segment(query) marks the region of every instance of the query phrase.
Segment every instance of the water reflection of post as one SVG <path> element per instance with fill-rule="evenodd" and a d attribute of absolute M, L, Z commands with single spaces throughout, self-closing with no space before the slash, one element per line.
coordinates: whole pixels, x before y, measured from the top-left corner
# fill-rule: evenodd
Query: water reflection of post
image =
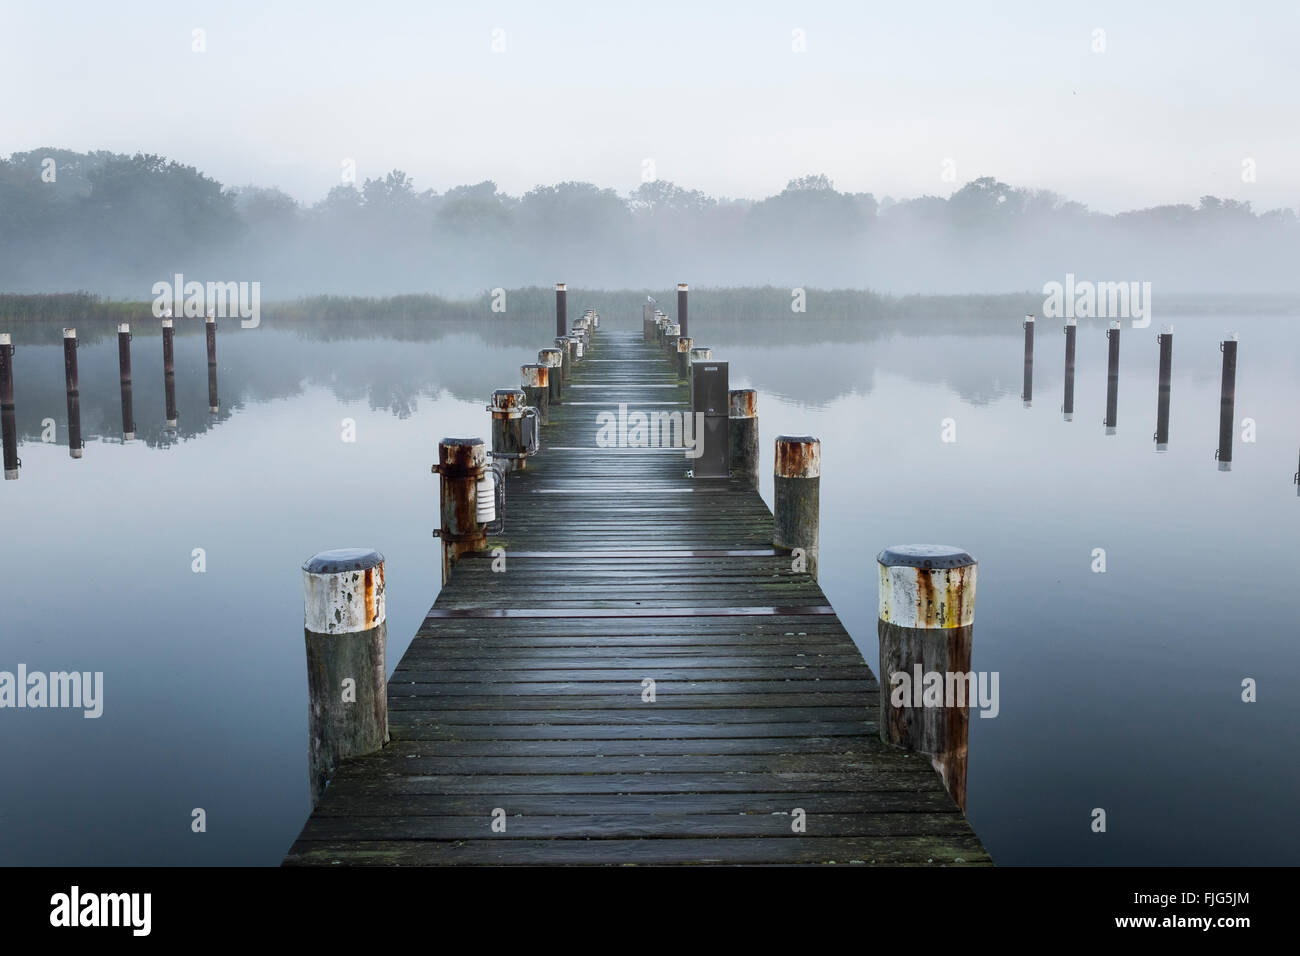
<path fill-rule="evenodd" d="M 209 412 L 216 415 L 219 411 L 217 375 L 216 342 L 216 324 L 214 315 L 207 315 L 205 322 L 206 347 L 207 359 Z"/>
<path fill-rule="evenodd" d="M 78 343 L 76 328 L 64 328 L 63 338 L 68 421 L 69 445 L 70 456 L 76 460 L 82 457 L 84 444 L 82 440 L 79 407 L 79 390 L 77 352 Z"/>
<path fill-rule="evenodd" d="M 1171 389 L 1171 374 L 1173 325 L 1165 325 L 1157 338 L 1159 345 L 1159 372 L 1157 422 L 1155 438 L 1157 452 L 1164 452 L 1168 448 L 1169 416 Z"/>
<path fill-rule="evenodd" d="M 1063 329 L 1065 336 L 1065 370 L 1063 408 L 1063 416 L 1065 421 L 1072 421 L 1074 409 L 1075 355 L 1077 320 L 1073 318 L 1067 318 Z"/>
<path fill-rule="evenodd" d="M 1030 407 L 1032 400 L 1033 359 L 1034 330 L 1035 316 L 1026 314 L 1023 324 L 1024 332 L 1024 365 L 1022 398 L 1025 407 Z"/>
<path fill-rule="evenodd" d="M 131 339 L 130 327 L 128 323 L 121 323 L 118 327 L 118 342 L 122 423 L 123 441 L 131 441 L 134 437 L 134 428 L 132 386 L 131 351 L 130 345 Z"/>
<path fill-rule="evenodd" d="M 1233 425 L 1235 402 L 1235 378 L 1238 338 L 1237 333 L 1233 332 L 1220 345 L 1223 354 L 1221 386 L 1221 400 L 1219 430 L 1219 443 L 1216 455 L 1220 471 L 1230 471 L 1232 459 Z"/>
<path fill-rule="evenodd" d="M 16 480 L 19 476 L 20 462 L 17 455 L 17 442 L 16 419 L 12 373 L 12 358 L 15 350 L 9 333 L 0 333 L 0 436 L 3 448 L 3 468 L 5 480 Z"/>
<path fill-rule="evenodd" d="M 166 425 L 170 428 L 176 428 L 178 421 L 175 396 L 174 356 L 174 335 L 173 320 L 169 318 L 163 318 L 162 323 L 164 375 L 166 410 Z"/>
<path fill-rule="evenodd" d="M 879 575 L 880 735 L 885 743 L 928 755 L 958 807 L 965 811 L 970 703 L 981 682 L 965 678 L 970 674 L 977 561 L 965 551 L 946 546 L 917 545 L 888 547 L 878 554 Z M 996 700 L 975 701 L 996 706 Z M 934 700 L 933 690 L 939 690 L 939 701 Z"/>
<path fill-rule="evenodd" d="M 1108 347 L 1108 372 L 1105 427 L 1107 435 L 1114 435 L 1117 423 L 1117 395 L 1119 368 L 1120 325 L 1119 321 L 1112 321 L 1107 331 Z"/>

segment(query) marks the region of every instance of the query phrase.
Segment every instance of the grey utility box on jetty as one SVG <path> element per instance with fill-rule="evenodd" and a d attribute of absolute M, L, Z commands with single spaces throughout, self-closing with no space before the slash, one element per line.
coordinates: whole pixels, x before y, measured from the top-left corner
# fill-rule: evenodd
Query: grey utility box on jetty
<path fill-rule="evenodd" d="M 697 478 L 729 478 L 728 399 L 728 363 L 708 359 L 694 361 L 690 367 L 692 427 L 699 429 L 697 451 L 699 455 L 692 464 L 693 475 Z"/>

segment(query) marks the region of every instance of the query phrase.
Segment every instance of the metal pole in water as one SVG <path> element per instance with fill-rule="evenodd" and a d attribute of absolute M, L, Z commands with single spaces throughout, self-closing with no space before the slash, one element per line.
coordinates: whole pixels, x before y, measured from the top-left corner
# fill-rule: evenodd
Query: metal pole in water
<path fill-rule="evenodd" d="M 1158 395 L 1157 414 L 1157 425 L 1154 438 L 1157 452 L 1163 452 L 1167 450 L 1169 438 L 1169 414 L 1170 406 L 1173 327 L 1170 323 L 1164 326 L 1162 331 L 1157 337 L 1159 348 Z"/>
<path fill-rule="evenodd" d="M 3 468 L 5 480 L 16 480 L 19 476 L 20 462 L 17 455 L 17 443 L 16 416 L 12 370 L 14 350 L 10 333 L 0 333 L 0 437 L 3 449 Z"/>
<path fill-rule="evenodd" d="M 805 569 L 815 581 L 818 571 L 819 522 L 819 494 L 821 455 L 819 439 L 808 436 L 777 436 L 775 446 L 774 471 L 774 522 L 773 543 L 775 548 L 795 553 L 803 559 Z"/>
<path fill-rule="evenodd" d="M 320 552 L 303 563 L 305 636 L 309 700 L 309 776 L 313 808 L 318 803 L 339 763 L 344 759 L 377 751 L 389 740 L 386 686 L 386 629 L 384 559 L 381 553 L 367 549 L 341 549 Z"/>
<path fill-rule="evenodd" d="M 549 378 L 549 367 L 542 364 L 530 364 L 521 366 L 521 385 L 526 397 L 527 404 L 537 409 L 542 425 L 549 422 L 550 397 Z"/>
<path fill-rule="evenodd" d="M 175 428 L 178 422 L 175 395 L 174 355 L 174 333 L 173 320 L 169 318 L 163 318 L 162 323 L 164 378 L 166 403 L 166 425 L 170 428 Z"/>
<path fill-rule="evenodd" d="M 568 330 L 567 313 L 567 288 L 565 282 L 555 284 L 556 314 L 556 337 L 565 336 Z"/>
<path fill-rule="evenodd" d="M 82 439 L 79 406 L 79 384 L 77 350 L 78 346 L 77 332 L 75 328 L 64 328 L 63 339 L 69 438 L 69 450 L 71 458 L 78 459 L 82 458 L 84 443 Z"/>
<path fill-rule="evenodd" d="M 563 351 L 556 348 L 539 349 L 539 363 L 547 367 L 547 378 L 549 394 L 549 406 L 561 405 L 562 397 L 563 373 Z"/>
<path fill-rule="evenodd" d="M 217 375 L 216 342 L 216 324 L 214 315 L 207 315 L 205 324 L 208 382 L 208 390 L 209 410 L 211 414 L 217 414 L 219 410 Z"/>
<path fill-rule="evenodd" d="M 980 688 L 979 679 L 969 679 L 977 569 L 977 561 L 964 550 L 947 546 L 913 545 L 888 547 L 878 554 L 879 578 L 878 634 L 879 638 L 880 736 L 885 743 L 928 755 L 958 807 L 966 810 L 967 751 L 970 702 Z"/>
<path fill-rule="evenodd" d="M 1074 409 L 1075 355 L 1077 320 L 1073 318 L 1067 318 L 1063 329 L 1065 336 L 1065 376 L 1064 381 L 1063 416 L 1065 421 L 1072 421 Z"/>
<path fill-rule="evenodd" d="M 1107 331 L 1108 347 L 1108 370 L 1105 426 L 1107 435 L 1114 435 L 1117 423 L 1117 394 L 1119 370 L 1120 322 L 1112 321 Z"/>
<path fill-rule="evenodd" d="M 1228 338 L 1222 341 L 1220 347 L 1223 354 L 1222 365 L 1220 417 L 1219 424 L 1219 442 L 1216 457 L 1219 462 L 1219 471 L 1231 471 L 1235 397 L 1235 376 L 1237 361 L 1238 334 L 1231 331 Z"/>
<path fill-rule="evenodd" d="M 679 336 L 676 341 L 676 357 L 678 378 L 689 379 L 690 354 L 693 347 L 693 339 L 685 336 Z"/>
<path fill-rule="evenodd" d="M 118 345 L 123 441 L 131 441 L 134 437 L 133 400 L 132 396 L 131 341 L 130 324 L 121 322 L 118 326 Z"/>
<path fill-rule="evenodd" d="M 759 435 L 757 412 L 757 392 L 753 389 L 738 389 L 728 391 L 728 426 L 730 467 L 734 477 L 747 481 L 756 486 L 758 477 Z"/>
<path fill-rule="evenodd" d="M 682 336 L 689 336 L 688 327 L 688 283 L 679 283 L 677 286 L 677 299 L 678 317 L 677 324 L 680 330 L 678 334 Z"/>
<path fill-rule="evenodd" d="M 438 533 L 443 543 L 443 581 L 449 580 L 451 569 L 461 554 L 486 549 L 486 531 L 479 519 L 480 512 L 487 509 L 489 502 L 484 500 L 482 509 L 479 505 L 479 484 L 489 486 L 486 448 L 482 438 L 447 438 L 438 442 L 439 460 L 432 470 L 440 476 L 440 505 L 441 525 Z M 486 521 L 495 520 L 494 506 L 490 515 L 485 515 Z"/>
<path fill-rule="evenodd" d="M 1030 407 L 1032 400 L 1033 358 L 1033 351 L 1035 316 L 1026 314 L 1023 325 L 1024 329 L 1024 364 L 1022 398 L 1025 407 Z"/>

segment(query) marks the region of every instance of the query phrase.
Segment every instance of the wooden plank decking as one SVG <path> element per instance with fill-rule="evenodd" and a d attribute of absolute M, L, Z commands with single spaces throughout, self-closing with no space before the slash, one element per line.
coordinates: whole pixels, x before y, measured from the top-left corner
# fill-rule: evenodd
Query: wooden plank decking
<path fill-rule="evenodd" d="M 344 763 L 289 852 L 286 864 L 989 863 L 989 856 L 925 758 L 885 747 L 877 737 L 878 683 L 817 584 L 771 548 L 772 515 L 756 491 L 737 481 L 691 481 L 681 451 L 597 449 L 597 414 L 624 401 L 638 408 L 686 411 L 687 391 L 664 355 L 635 332 L 599 330 L 542 434 L 543 452 L 507 482 L 506 534 L 489 542 L 507 548 L 507 570 L 496 574 L 487 555 L 461 559 L 388 684 L 392 742 L 379 753 Z M 795 807 L 806 811 L 806 833 L 791 829 Z M 493 810 L 505 811 L 506 832 L 492 831 Z M 645 679 L 655 681 L 655 703 L 642 701 Z"/>

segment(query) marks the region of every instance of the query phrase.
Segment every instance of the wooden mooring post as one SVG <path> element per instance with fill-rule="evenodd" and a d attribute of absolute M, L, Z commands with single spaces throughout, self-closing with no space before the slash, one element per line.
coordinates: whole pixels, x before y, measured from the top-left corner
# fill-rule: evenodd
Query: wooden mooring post
<path fill-rule="evenodd" d="M 677 324 L 679 328 L 678 336 L 689 336 L 688 325 L 688 293 L 689 289 L 687 283 L 679 283 L 677 286 L 677 303 L 678 315 Z"/>
<path fill-rule="evenodd" d="M 124 442 L 133 440 L 135 428 L 133 410 L 131 354 L 131 341 L 132 337 L 129 323 L 119 323 L 117 339 L 118 343 L 122 437 Z"/>
<path fill-rule="evenodd" d="M 76 328 L 64 328 L 63 333 L 63 341 L 69 444 L 69 455 L 74 459 L 80 459 L 83 454 L 84 443 L 82 438 L 79 401 L 78 341 Z"/>
<path fill-rule="evenodd" d="M 566 283 L 560 282 L 555 284 L 556 324 L 556 337 L 564 337 L 568 331 L 567 308 L 567 288 Z"/>
<path fill-rule="evenodd" d="M 1173 329 L 1173 325 L 1165 325 L 1157 338 L 1159 348 L 1158 381 L 1157 422 L 1154 438 L 1157 452 L 1167 451 L 1169 438 L 1169 417 L 1170 407 Z"/>
<path fill-rule="evenodd" d="M 486 446 L 481 438 L 444 438 L 438 445 L 439 460 L 432 470 L 440 476 L 440 507 L 441 523 L 437 534 L 443 542 L 443 582 L 449 579 L 452 568 L 463 554 L 483 550 L 486 545 L 486 524 L 495 518 L 495 509 L 489 511 L 494 485 L 492 473 L 488 467 Z M 481 494 L 485 500 L 480 504 Z"/>
<path fill-rule="evenodd" d="M 309 708 L 309 780 L 313 807 L 319 801 L 341 760 L 379 750 L 388 740 L 388 714 L 386 660 L 386 603 L 383 555 L 365 548 L 322 551 L 303 563 L 304 616 Z"/>
<path fill-rule="evenodd" d="M 728 431 L 730 468 L 734 477 L 757 485 L 759 465 L 759 432 L 757 410 L 757 392 L 753 389 L 730 389 L 728 395 Z"/>
<path fill-rule="evenodd" d="M 1117 423 L 1117 394 L 1119 374 L 1120 334 L 1120 323 L 1112 320 L 1107 331 L 1108 349 L 1108 358 L 1106 412 L 1104 423 L 1107 435 L 1115 434 Z"/>
<path fill-rule="evenodd" d="M 1035 316 L 1026 315 L 1023 323 L 1024 333 L 1024 361 L 1022 395 L 1022 400 L 1025 407 L 1030 407 L 1032 403 L 1033 363 L 1034 334 Z"/>
<path fill-rule="evenodd" d="M 205 332 L 207 365 L 209 413 L 214 415 L 219 413 L 218 380 L 218 367 L 216 353 L 216 327 L 215 316 L 207 315 L 205 321 Z"/>
<path fill-rule="evenodd" d="M 562 403 L 562 392 L 564 379 L 563 370 L 563 350 L 556 348 L 545 348 L 538 352 L 539 364 L 547 368 L 546 380 L 549 393 L 548 400 L 548 415 L 550 406 L 555 406 Z"/>
<path fill-rule="evenodd" d="M 491 419 L 492 456 L 494 462 L 499 461 L 506 472 L 521 471 L 527 467 L 527 457 L 536 453 L 538 444 L 539 414 L 536 408 L 528 405 L 526 393 L 521 389 L 498 389 L 492 393 L 492 400 L 488 407 Z"/>
<path fill-rule="evenodd" d="M 549 367 L 543 364 L 531 364 L 521 366 L 521 385 L 526 397 L 526 404 L 537 409 L 542 425 L 549 423 L 550 400 Z"/>
<path fill-rule="evenodd" d="M 164 381 L 166 410 L 166 427 L 171 428 L 176 428 L 178 424 L 178 414 L 176 405 L 174 359 L 174 332 L 173 319 L 165 317 L 162 321 L 162 330 Z"/>
<path fill-rule="evenodd" d="M 819 529 L 819 497 L 821 462 L 820 440 L 810 436 L 778 436 L 775 442 L 773 512 L 773 545 L 794 555 L 794 570 L 805 570 L 815 581 L 818 573 Z"/>
<path fill-rule="evenodd" d="M 679 336 L 676 341 L 676 358 L 678 378 L 689 379 L 690 356 L 693 345 L 693 339 L 685 336 Z"/>
<path fill-rule="evenodd" d="M 1065 340 L 1064 389 L 1062 410 L 1064 421 L 1072 421 L 1074 410 L 1075 372 L 1075 359 L 1077 320 L 1073 318 L 1066 318 L 1063 329 Z"/>
<path fill-rule="evenodd" d="M 948 546 L 912 545 L 885 548 L 876 556 L 879 570 L 878 636 L 879 640 L 880 738 L 888 744 L 928 755 L 958 807 L 965 811 L 968 737 L 970 703 L 980 688 L 979 679 L 970 671 L 977 563 L 966 551 Z"/>
<path fill-rule="evenodd" d="M 0 333 L 0 441 L 3 451 L 3 471 L 5 480 L 15 480 L 19 477 L 20 461 L 17 454 L 17 437 L 15 399 L 13 377 L 13 359 L 15 350 L 10 333 Z"/>
<path fill-rule="evenodd" d="M 1238 334 L 1232 331 L 1220 344 L 1222 356 L 1220 416 L 1218 433 L 1219 437 L 1216 457 L 1220 471 L 1230 471 L 1232 466 L 1235 401 L 1235 382 L 1237 358 Z"/>

